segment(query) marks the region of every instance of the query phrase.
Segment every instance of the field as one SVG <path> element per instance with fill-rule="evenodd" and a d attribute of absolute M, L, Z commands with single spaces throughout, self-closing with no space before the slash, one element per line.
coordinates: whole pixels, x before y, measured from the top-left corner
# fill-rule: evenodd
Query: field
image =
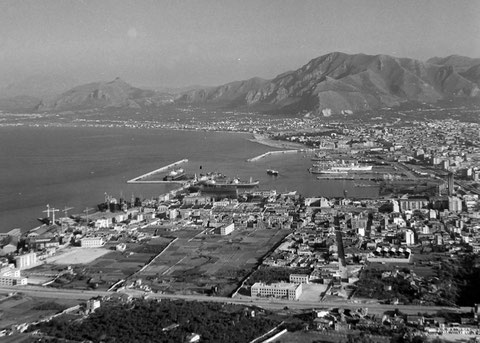
<path fill-rule="evenodd" d="M 96 288 L 103 290 L 107 289 L 121 279 L 125 279 L 137 272 L 163 250 L 170 242 L 172 238 L 155 238 L 146 243 L 126 243 L 126 250 L 122 252 L 114 250 L 116 243 L 108 243 L 104 248 L 72 248 L 67 253 L 58 256 L 49 263 L 34 268 L 26 272 L 27 276 L 31 275 L 32 279 L 37 279 L 45 281 L 45 279 L 55 279 L 55 282 L 51 285 L 56 287 L 81 289 Z M 71 272 L 66 270 L 66 264 L 71 266 Z"/>
<path fill-rule="evenodd" d="M 66 308 L 77 305 L 79 301 L 72 299 L 59 299 L 54 302 L 50 299 L 34 298 L 21 295 L 16 295 L 6 298 L 2 293 L 2 297 L 0 300 L 0 329 L 8 327 L 12 325 L 17 324 L 34 321 L 56 313 Z"/>
<path fill-rule="evenodd" d="M 46 263 L 52 263 L 61 265 L 82 264 L 87 264 L 104 255 L 110 252 L 109 250 L 104 248 L 89 248 L 71 247 L 67 248 L 60 253 L 52 257 L 46 259 Z"/>
<path fill-rule="evenodd" d="M 178 238 L 168 249 L 147 268 L 137 275 L 147 280 L 152 289 L 172 293 L 190 294 L 195 293 L 210 293 L 216 286 L 218 295 L 229 295 L 235 290 L 239 283 L 259 262 L 264 255 L 287 234 L 287 230 L 254 229 L 248 230 L 244 229 L 235 231 L 227 236 L 208 234 L 199 229 L 187 229 L 167 234 Z"/>

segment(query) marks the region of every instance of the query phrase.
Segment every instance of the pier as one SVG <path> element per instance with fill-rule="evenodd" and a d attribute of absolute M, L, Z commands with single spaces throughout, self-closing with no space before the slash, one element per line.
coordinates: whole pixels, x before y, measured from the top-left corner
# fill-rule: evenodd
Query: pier
<path fill-rule="evenodd" d="M 135 178 L 128 180 L 127 183 L 178 183 L 182 184 L 186 182 L 184 181 L 154 181 L 142 180 L 144 179 L 155 174 L 166 171 L 181 164 L 188 162 L 188 159 L 184 159 L 177 161 L 166 166 L 160 168 L 139 176 Z"/>
<path fill-rule="evenodd" d="M 296 149 L 294 150 L 285 150 L 273 151 L 269 151 L 260 155 L 254 157 L 246 160 L 248 161 L 246 162 L 254 162 L 266 157 L 274 155 L 290 154 L 299 153 L 309 152 L 316 151 L 313 149 Z"/>

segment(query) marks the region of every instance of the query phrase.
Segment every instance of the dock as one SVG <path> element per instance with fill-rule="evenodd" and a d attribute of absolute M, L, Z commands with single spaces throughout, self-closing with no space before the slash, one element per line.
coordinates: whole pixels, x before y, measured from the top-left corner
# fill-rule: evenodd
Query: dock
<path fill-rule="evenodd" d="M 189 162 L 188 161 L 188 159 L 184 159 L 177 161 L 168 165 L 152 171 L 134 178 L 127 181 L 127 183 L 185 183 L 185 181 L 152 181 L 142 180 L 144 179 L 155 174 L 166 171 L 181 164 Z"/>
<path fill-rule="evenodd" d="M 314 149 L 296 149 L 294 150 L 285 150 L 273 151 L 269 151 L 260 155 L 247 159 L 247 162 L 254 162 L 266 157 L 274 155 L 290 154 L 299 153 L 303 153 L 315 151 Z"/>

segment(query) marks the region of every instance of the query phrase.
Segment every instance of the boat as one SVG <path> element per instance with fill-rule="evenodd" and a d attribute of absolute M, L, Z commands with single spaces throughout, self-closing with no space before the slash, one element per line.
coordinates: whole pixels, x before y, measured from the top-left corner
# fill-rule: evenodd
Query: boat
<path fill-rule="evenodd" d="M 165 176 L 163 180 L 166 181 L 173 181 L 177 180 L 181 178 L 185 175 L 185 172 L 183 168 L 178 168 L 180 169 L 173 170 L 169 172 L 167 176 Z"/>
<path fill-rule="evenodd" d="M 203 191 L 229 191 L 244 188 L 252 188 L 258 186 L 259 182 L 258 180 L 253 181 L 251 178 L 250 181 L 243 181 L 238 178 L 231 179 L 213 179 L 207 180 L 203 182 L 199 182 L 200 186 Z"/>
<path fill-rule="evenodd" d="M 268 168 L 267 173 L 268 175 L 277 176 L 279 175 L 279 172 L 277 170 L 269 169 Z"/>

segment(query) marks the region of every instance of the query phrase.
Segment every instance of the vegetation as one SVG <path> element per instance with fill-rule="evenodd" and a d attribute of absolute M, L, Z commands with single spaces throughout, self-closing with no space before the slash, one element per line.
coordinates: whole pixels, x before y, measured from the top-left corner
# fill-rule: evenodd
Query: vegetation
<path fill-rule="evenodd" d="M 150 301 L 137 299 L 130 303 L 107 302 L 94 313 L 81 322 L 73 322 L 61 317 L 55 318 L 48 322 L 39 324 L 30 328 L 30 331 L 39 330 L 47 335 L 63 339 L 79 341 L 90 340 L 94 342 L 182 342 L 190 333 L 196 333 L 200 335 L 203 342 L 247 342 L 263 334 L 276 326 L 279 322 L 264 315 L 250 317 L 244 307 L 239 306 L 211 303 L 176 301 Z"/>
<path fill-rule="evenodd" d="M 455 291 L 453 301 L 460 306 L 472 306 L 476 303 L 480 303 L 480 294 L 477 292 L 480 287 L 480 257 L 472 254 L 469 254 L 462 256 L 457 260 L 448 259 L 441 262 L 441 266 L 438 272 L 438 277 L 450 285 Z"/>
<path fill-rule="evenodd" d="M 48 302 L 43 302 L 38 304 L 31 309 L 34 310 L 40 310 L 42 311 L 51 310 L 55 311 L 60 312 L 66 309 L 68 307 L 67 306 L 59 304 L 53 301 L 46 301 Z"/>
<path fill-rule="evenodd" d="M 248 285 L 252 285 L 257 282 L 262 282 L 268 284 L 279 282 L 288 282 L 290 274 L 310 274 L 311 270 L 308 268 L 298 268 L 276 267 L 263 267 L 254 272 L 249 278 L 246 283 Z"/>

